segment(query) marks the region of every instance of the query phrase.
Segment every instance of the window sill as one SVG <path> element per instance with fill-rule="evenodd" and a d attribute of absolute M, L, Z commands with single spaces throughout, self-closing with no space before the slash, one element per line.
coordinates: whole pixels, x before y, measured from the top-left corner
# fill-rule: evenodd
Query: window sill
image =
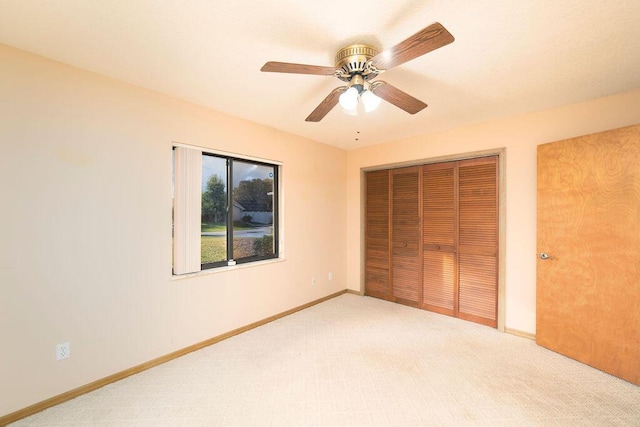
<path fill-rule="evenodd" d="M 279 257 L 265 260 L 233 265 L 234 266 L 225 266 L 213 268 L 208 269 L 196 272 L 179 275 L 171 275 L 171 281 L 175 281 L 194 277 L 198 277 L 207 275 L 220 273 L 238 270 L 248 268 L 260 266 L 270 264 L 278 263 L 286 261 L 286 257 Z"/>

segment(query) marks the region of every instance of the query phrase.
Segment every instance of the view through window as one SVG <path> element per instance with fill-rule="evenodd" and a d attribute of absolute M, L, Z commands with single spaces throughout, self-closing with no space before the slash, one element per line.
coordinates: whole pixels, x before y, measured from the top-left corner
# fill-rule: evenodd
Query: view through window
<path fill-rule="evenodd" d="M 184 208 L 174 201 L 174 219 L 178 210 L 190 211 L 197 203 L 200 210 L 200 235 L 195 237 L 195 231 L 184 239 L 199 239 L 200 269 L 204 269 L 278 257 L 277 223 L 278 165 L 204 152 L 184 168 L 201 168 L 201 175 L 195 174 L 200 180 L 201 199 L 186 203 Z M 175 235 L 180 234 L 180 222 L 174 220 L 174 274 L 181 274 L 185 271 L 176 272 L 175 265 L 181 254 L 181 244 L 176 245 Z M 188 171 L 181 172 L 176 169 L 177 164 L 174 156 L 174 183 L 179 181 L 181 174 L 186 176 L 185 181 L 190 180 Z M 192 185 L 188 183 L 183 185 L 174 185 L 174 192 L 182 191 Z M 183 247 L 199 249 L 197 245 L 186 243 Z M 189 257 L 189 249 L 184 249 L 185 257 Z"/>

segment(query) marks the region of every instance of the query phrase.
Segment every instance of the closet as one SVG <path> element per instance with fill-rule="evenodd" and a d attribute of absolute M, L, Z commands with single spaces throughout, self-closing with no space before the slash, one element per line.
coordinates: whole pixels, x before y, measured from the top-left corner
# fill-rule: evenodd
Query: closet
<path fill-rule="evenodd" d="M 495 327 L 497 323 L 498 231 L 498 191 L 497 156 L 366 172 L 365 235 L 365 294 Z"/>

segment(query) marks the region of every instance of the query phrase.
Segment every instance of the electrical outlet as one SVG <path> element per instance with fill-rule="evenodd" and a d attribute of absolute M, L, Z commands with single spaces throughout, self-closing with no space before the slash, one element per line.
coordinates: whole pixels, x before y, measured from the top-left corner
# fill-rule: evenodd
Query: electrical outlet
<path fill-rule="evenodd" d="M 64 343 L 58 344 L 56 346 L 56 359 L 57 361 L 71 357 L 70 356 L 70 345 L 69 341 Z"/>
<path fill-rule="evenodd" d="M 330 282 L 333 278 L 333 274 L 334 273 L 330 272 L 328 274 L 328 279 Z"/>
<path fill-rule="evenodd" d="M 317 280 L 316 278 L 312 278 L 311 281 L 311 285 L 317 285 Z"/>

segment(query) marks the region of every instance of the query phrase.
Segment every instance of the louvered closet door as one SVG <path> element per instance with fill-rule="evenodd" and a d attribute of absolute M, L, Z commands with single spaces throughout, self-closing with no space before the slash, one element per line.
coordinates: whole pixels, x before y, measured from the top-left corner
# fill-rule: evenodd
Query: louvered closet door
<path fill-rule="evenodd" d="M 389 192 L 390 174 L 389 170 L 366 172 L 366 197 L 365 272 L 365 294 L 376 297 L 387 299 L 391 299 L 390 276 L 390 240 L 389 236 L 390 204 Z"/>
<path fill-rule="evenodd" d="M 420 199 L 419 194 L 421 167 L 416 167 L 392 169 L 392 250 L 391 269 L 393 298 L 397 302 L 418 307 L 420 301 L 421 265 L 420 249 L 421 243 Z"/>
<path fill-rule="evenodd" d="M 423 166 L 423 228 L 422 232 L 423 244 L 423 291 L 422 308 L 444 314 L 455 315 L 457 311 L 457 267 L 456 244 L 457 219 L 456 178 L 456 162 L 432 164 Z"/>
<path fill-rule="evenodd" d="M 497 195 L 497 157 L 480 158 L 458 162 L 459 174 L 459 243 L 458 250 L 459 272 L 459 317 L 495 327 L 497 323 L 497 258 L 498 243 L 497 214 L 498 210 Z"/>

